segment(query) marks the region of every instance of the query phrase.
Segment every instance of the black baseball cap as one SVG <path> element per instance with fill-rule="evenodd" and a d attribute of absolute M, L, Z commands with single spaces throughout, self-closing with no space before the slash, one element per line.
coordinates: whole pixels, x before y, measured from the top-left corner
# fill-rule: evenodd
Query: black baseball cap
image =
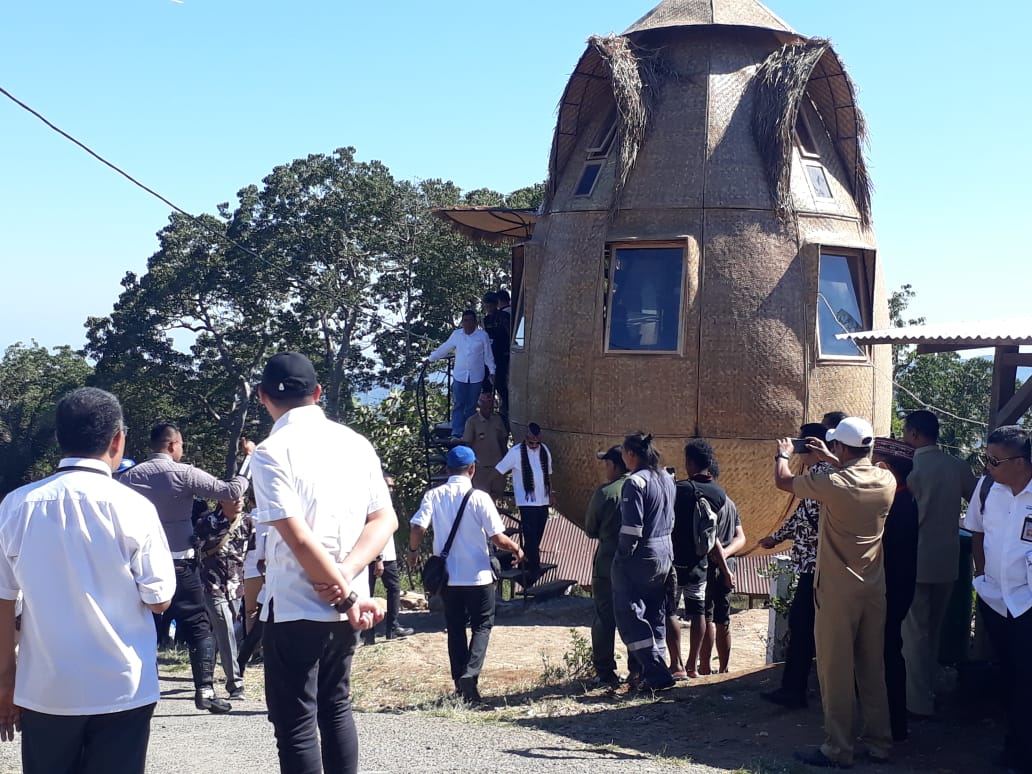
<path fill-rule="evenodd" d="M 623 464 L 622 455 L 622 445 L 614 445 L 604 452 L 597 452 L 596 455 L 599 460 L 608 460 L 618 464 Z"/>
<path fill-rule="evenodd" d="M 286 352 L 275 355 L 267 361 L 262 374 L 261 386 L 265 394 L 275 399 L 287 399 L 304 397 L 314 394 L 318 379 L 314 366 L 308 358 L 302 354 L 294 352 Z"/>

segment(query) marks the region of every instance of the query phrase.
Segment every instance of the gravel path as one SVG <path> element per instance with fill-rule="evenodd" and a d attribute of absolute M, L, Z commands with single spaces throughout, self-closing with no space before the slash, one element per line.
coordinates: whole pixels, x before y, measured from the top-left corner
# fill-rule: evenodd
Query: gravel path
<path fill-rule="evenodd" d="M 593 773 L 625 772 L 632 766 L 637 774 L 664 772 L 699 773 L 720 771 L 709 767 L 666 764 L 638 754 L 596 747 L 543 731 L 487 722 L 471 712 L 468 719 L 431 716 L 425 713 L 395 714 L 363 713 L 356 715 L 360 739 L 362 772 L 480 772 L 485 771 L 528 772 L 553 771 Z M 232 714 L 217 717 L 197 712 L 193 706 L 193 689 L 188 677 L 173 677 L 162 681 L 162 697 L 153 720 L 147 770 L 149 774 L 263 774 L 278 771 L 273 735 L 262 701 L 235 702 Z M 0 773 L 20 772 L 20 746 L 17 742 L 0 745 Z"/>

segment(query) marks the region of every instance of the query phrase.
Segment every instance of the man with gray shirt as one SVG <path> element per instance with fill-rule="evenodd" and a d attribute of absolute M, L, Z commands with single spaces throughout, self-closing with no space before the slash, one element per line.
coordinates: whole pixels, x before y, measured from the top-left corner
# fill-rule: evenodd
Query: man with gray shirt
<path fill-rule="evenodd" d="M 231 710 L 230 702 L 215 696 L 213 682 L 216 642 L 206 609 L 197 556 L 189 541 L 193 533 L 192 510 L 194 498 L 236 500 L 242 497 L 249 487 L 249 479 L 245 474 L 255 443 L 245 440 L 242 445 L 247 455 L 238 475 L 229 481 L 221 481 L 201 470 L 180 462 L 183 452 L 183 438 L 178 428 L 168 423 L 160 423 L 151 430 L 150 441 L 152 453 L 148 459 L 123 473 L 119 480 L 148 499 L 156 508 L 173 556 L 176 575 L 176 591 L 169 611 L 188 644 L 195 689 L 195 707 L 220 715 Z"/>

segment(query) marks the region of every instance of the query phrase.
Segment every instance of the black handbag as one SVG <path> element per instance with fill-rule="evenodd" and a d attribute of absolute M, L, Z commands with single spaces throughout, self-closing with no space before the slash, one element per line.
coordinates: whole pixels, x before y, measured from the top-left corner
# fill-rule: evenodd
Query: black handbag
<path fill-rule="evenodd" d="M 432 555 L 426 560 L 421 571 L 421 579 L 424 590 L 431 595 L 439 594 L 448 584 L 448 574 L 446 564 L 446 559 L 456 535 L 457 529 L 469 499 L 473 491 L 472 487 L 464 497 L 461 503 L 447 540 L 440 555 Z"/>

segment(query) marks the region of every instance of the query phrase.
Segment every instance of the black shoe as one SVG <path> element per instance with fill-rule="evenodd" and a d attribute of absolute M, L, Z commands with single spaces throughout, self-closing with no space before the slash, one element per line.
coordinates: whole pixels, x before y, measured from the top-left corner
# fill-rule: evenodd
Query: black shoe
<path fill-rule="evenodd" d="M 457 682 L 458 692 L 465 703 L 473 705 L 481 704 L 483 700 L 478 690 L 476 678 L 472 677 L 462 677 Z"/>
<path fill-rule="evenodd" d="M 796 751 L 793 756 L 799 761 L 807 765 L 820 768 L 838 768 L 845 769 L 852 768 L 852 764 L 847 764 L 841 763 L 829 758 L 818 748 L 804 751 Z"/>
<path fill-rule="evenodd" d="M 386 639 L 390 640 L 395 639 L 401 639 L 412 635 L 416 632 L 413 628 L 403 627 L 399 625 L 396 625 L 386 632 Z"/>
<path fill-rule="evenodd" d="M 666 679 L 662 679 L 658 682 L 654 683 L 647 679 L 641 680 L 638 684 L 638 690 L 641 692 L 651 691 L 652 692 L 658 692 L 671 689 L 676 686 L 677 682 L 671 675 Z"/>
<path fill-rule="evenodd" d="M 206 696 L 199 690 L 195 695 L 195 707 L 200 710 L 205 710 L 213 714 L 224 714 L 230 712 L 232 706 L 228 701 L 214 696 Z"/>
<path fill-rule="evenodd" d="M 243 688 L 240 688 L 230 692 L 229 691 L 228 698 L 232 700 L 245 700 L 245 693 Z"/>
<path fill-rule="evenodd" d="M 621 684 L 621 678 L 614 672 L 606 672 L 597 675 L 593 682 L 596 687 L 604 687 L 608 689 L 617 689 Z"/>
<path fill-rule="evenodd" d="M 796 695 L 788 692 L 783 689 L 777 689 L 773 691 L 760 693 L 760 695 L 764 700 L 791 710 L 807 708 L 807 699 L 803 696 Z"/>
<path fill-rule="evenodd" d="M 369 630 L 361 635 L 361 642 L 363 646 L 371 646 L 376 644 L 375 634 L 370 630 Z"/>

